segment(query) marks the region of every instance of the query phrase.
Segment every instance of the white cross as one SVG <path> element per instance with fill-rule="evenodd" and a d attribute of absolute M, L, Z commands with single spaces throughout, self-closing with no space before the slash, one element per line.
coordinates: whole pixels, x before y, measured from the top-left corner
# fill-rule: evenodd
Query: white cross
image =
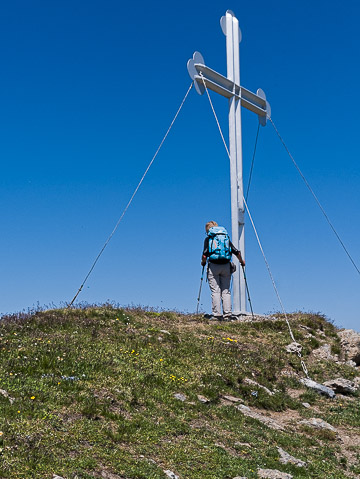
<path fill-rule="evenodd" d="M 231 206 L 232 242 L 241 252 L 243 259 L 245 259 L 244 212 L 242 150 L 241 105 L 257 114 L 261 125 L 265 127 L 267 119 L 271 117 L 271 108 L 262 89 L 258 89 L 256 94 L 240 86 L 240 73 L 239 44 L 241 40 L 241 33 L 238 20 L 232 11 L 228 10 L 220 21 L 222 30 L 226 37 L 227 65 L 227 77 L 220 74 L 205 65 L 204 59 L 199 52 L 195 52 L 192 59 L 188 61 L 187 66 L 190 77 L 193 79 L 196 90 L 201 96 L 205 91 L 204 82 L 208 89 L 212 90 L 229 99 L 229 128 L 230 162 Z M 238 267 L 233 277 L 233 315 L 247 315 L 245 278 L 242 270 Z"/>

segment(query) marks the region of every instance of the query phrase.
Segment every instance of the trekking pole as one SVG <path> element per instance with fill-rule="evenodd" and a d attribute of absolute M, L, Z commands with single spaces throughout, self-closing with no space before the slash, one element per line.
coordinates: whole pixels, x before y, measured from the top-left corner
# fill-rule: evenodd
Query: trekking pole
<path fill-rule="evenodd" d="M 198 314 L 200 298 L 202 286 L 204 273 L 205 266 L 204 264 L 202 271 L 201 279 L 200 284 L 199 292 L 197 300 L 197 303 L 196 314 Z"/>
<path fill-rule="evenodd" d="M 252 315 L 253 320 L 254 319 L 254 315 L 251 300 L 248 285 L 246 276 L 245 271 L 245 267 L 242 265 L 241 264 L 242 268 L 245 282 L 248 298 L 249 303 Z"/>

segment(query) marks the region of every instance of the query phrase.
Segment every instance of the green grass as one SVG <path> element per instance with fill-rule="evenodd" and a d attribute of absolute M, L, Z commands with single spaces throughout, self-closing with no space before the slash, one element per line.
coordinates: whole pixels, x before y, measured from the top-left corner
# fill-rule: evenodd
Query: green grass
<path fill-rule="evenodd" d="M 286 325 L 280 314 L 277 320 L 249 323 L 210 323 L 200 317 L 167 312 L 121 309 L 106 306 L 69 310 L 60 309 L 4 317 L 0 324 L 0 388 L 14 398 L 13 404 L 0 393 L 0 478 L 52 478 L 54 474 L 73 479 L 103 477 L 104 471 L 126 479 L 165 479 L 164 470 L 171 469 L 182 479 L 230 479 L 236 476 L 256 477 L 258 467 L 279 469 L 293 474 L 295 478 L 344 478 L 360 468 L 359 458 L 348 463 L 334 435 L 327 432 L 317 432 L 290 422 L 287 431 L 273 431 L 257 420 L 246 417 L 232 405 L 223 402 L 222 395 L 240 396 L 246 405 L 256 408 L 264 414 L 296 414 L 300 417 L 321 417 L 336 427 L 351 427 L 353 433 L 360 434 L 359 397 L 350 402 L 328 401 L 310 391 L 299 391 L 300 397 L 292 397 L 288 391 L 302 388 L 295 378 L 283 373 L 302 374 L 298 357 L 285 352 L 285 345 L 290 342 Z M 306 356 L 324 340 L 315 332 L 324 331 L 327 342 L 338 346 L 335 327 L 320 315 L 297 313 L 290 316 L 296 339 L 303 344 Z M 338 376 L 353 377 L 355 370 L 343 365 L 309 362 L 309 372 L 316 381 Z M 309 464 L 306 469 L 280 464 L 277 445 Z M 245 378 L 252 379 L 276 393 L 271 396 L 258 386 L 246 384 Z M 300 404 L 305 401 L 314 405 L 318 412 L 309 412 Z M 307 336 L 300 324 L 312 329 L 315 339 Z M 187 397 L 184 403 L 173 396 L 178 392 Z M 208 397 L 210 403 L 202 404 L 197 395 Z"/>

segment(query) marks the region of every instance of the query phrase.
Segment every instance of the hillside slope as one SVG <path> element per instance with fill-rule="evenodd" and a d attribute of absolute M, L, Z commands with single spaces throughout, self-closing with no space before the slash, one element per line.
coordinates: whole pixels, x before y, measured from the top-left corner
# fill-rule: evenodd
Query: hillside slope
<path fill-rule="evenodd" d="M 57 475 L 67 479 L 156 479 L 220 479 L 270 477 L 318 478 L 337 479 L 360 476 L 360 400 L 359 391 L 330 400 L 304 387 L 298 380 L 303 376 L 298 356 L 286 351 L 286 346 L 291 342 L 283 316 L 250 322 L 214 323 L 200 317 L 167 312 L 159 313 L 137 309 L 121 309 L 106 306 L 69 310 L 53 310 L 4 317 L 0 324 L 0 478 L 52 478 Z M 296 340 L 301 344 L 311 378 L 319 382 L 340 377 L 359 383 L 360 370 L 352 363 L 348 364 L 336 328 L 319 314 L 290 314 Z M 283 450 L 291 456 L 290 462 L 285 463 Z M 263 471 L 269 469 L 281 471 L 283 475 Z"/>

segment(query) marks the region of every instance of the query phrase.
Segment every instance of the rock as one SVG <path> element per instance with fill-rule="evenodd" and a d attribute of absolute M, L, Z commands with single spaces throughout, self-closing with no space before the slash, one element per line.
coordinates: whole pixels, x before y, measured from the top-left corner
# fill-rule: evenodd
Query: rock
<path fill-rule="evenodd" d="M 177 399 L 183 402 L 187 399 L 186 395 L 185 395 L 181 393 L 176 393 L 175 392 L 174 397 Z"/>
<path fill-rule="evenodd" d="M 165 470 L 164 472 L 166 476 L 167 476 L 171 479 L 179 479 L 179 476 L 178 476 L 173 472 L 169 470 Z"/>
<path fill-rule="evenodd" d="M 61 476 L 59 476 L 55 474 L 53 474 L 53 478 L 51 479 L 65 479 Z"/>
<path fill-rule="evenodd" d="M 297 378 L 298 376 L 298 375 L 295 371 L 291 370 L 284 368 L 286 369 L 284 369 L 280 371 L 280 375 L 286 377 L 292 377 Z"/>
<path fill-rule="evenodd" d="M 354 367 L 355 367 L 356 369 L 357 365 L 353 360 L 347 360 L 345 364 L 349 366 Z"/>
<path fill-rule="evenodd" d="M 326 337 L 326 336 L 325 332 L 319 329 L 316 331 L 317 335 L 324 337 Z"/>
<path fill-rule="evenodd" d="M 304 338 L 305 337 L 306 338 L 313 338 L 316 336 L 312 335 L 314 334 L 309 333 L 305 334 Z"/>
<path fill-rule="evenodd" d="M 200 395 L 197 395 L 198 400 L 203 403 L 206 404 L 210 403 L 210 400 L 204 396 Z"/>
<path fill-rule="evenodd" d="M 16 400 L 8 394 L 8 392 L 2 389 L 0 389 L 0 394 L 4 396 L 5 398 L 9 399 L 11 405 Z"/>
<path fill-rule="evenodd" d="M 307 387 L 314 390 L 319 393 L 328 397 L 333 398 L 335 397 L 335 394 L 333 390 L 326 386 L 324 386 L 310 379 L 306 378 L 301 378 L 300 381 L 303 384 Z"/>
<path fill-rule="evenodd" d="M 234 444 L 235 446 L 239 446 L 251 448 L 251 444 L 246 442 L 235 442 Z"/>
<path fill-rule="evenodd" d="M 63 380 L 74 381 L 80 380 L 78 379 L 81 379 L 75 376 L 61 376 L 62 381 Z"/>
<path fill-rule="evenodd" d="M 306 408 L 310 408 L 311 407 L 309 403 L 304 402 L 304 403 L 301 404 Z"/>
<path fill-rule="evenodd" d="M 232 479 L 247 479 L 247 477 L 243 476 L 239 477 L 241 476 L 237 476 Z"/>
<path fill-rule="evenodd" d="M 302 345 L 296 342 L 293 342 L 286 346 L 286 351 L 290 353 L 300 353 L 302 349 Z"/>
<path fill-rule="evenodd" d="M 304 424 L 305 425 L 310 426 L 316 429 L 324 429 L 329 430 L 333 432 L 337 432 L 335 428 L 326 422 L 319 418 L 312 418 L 308 420 L 304 420 L 300 421 L 300 424 Z"/>
<path fill-rule="evenodd" d="M 336 379 L 335 379 L 324 382 L 324 385 L 332 389 L 337 393 L 344 394 L 353 394 L 355 393 L 357 388 L 356 389 L 355 383 L 349 380 L 347 380 L 343 378 L 338 378 Z"/>
<path fill-rule="evenodd" d="M 289 463 L 294 465 L 298 467 L 306 467 L 307 463 L 303 461 L 292 456 L 281 448 L 282 447 L 277 447 L 278 451 L 280 455 L 280 459 L 279 459 L 282 464 L 287 464 Z"/>
<path fill-rule="evenodd" d="M 238 410 L 242 412 L 245 416 L 253 418 L 258 420 L 268 427 L 275 430 L 285 430 L 284 426 L 278 423 L 274 420 L 271 418 L 260 413 L 258 413 L 246 406 L 241 404 L 242 405 L 235 406 Z"/>
<path fill-rule="evenodd" d="M 265 469 L 258 469 L 258 474 L 260 478 L 269 479 L 293 479 L 293 476 L 290 474 L 284 473 L 277 470 Z"/>
<path fill-rule="evenodd" d="M 222 395 L 221 397 L 227 401 L 235 403 L 243 403 L 244 401 L 240 398 L 235 397 L 230 395 Z"/>
<path fill-rule="evenodd" d="M 223 444 L 219 443 L 214 443 L 215 446 L 226 450 L 226 448 Z"/>
<path fill-rule="evenodd" d="M 260 388 L 266 392 L 266 393 L 270 395 L 274 395 L 275 393 L 271 391 L 267 388 L 265 386 L 261 385 L 255 381 L 251 379 L 245 378 L 243 382 L 246 384 L 253 386 L 256 386 Z"/>
<path fill-rule="evenodd" d="M 331 347 L 329 344 L 325 344 L 314 350 L 311 353 L 314 358 L 318 360 L 323 360 L 334 361 L 337 359 L 331 353 Z"/>
<path fill-rule="evenodd" d="M 169 331 L 165 330 L 160 330 L 160 332 L 168 335 L 172 335 L 171 334 Z"/>
<path fill-rule="evenodd" d="M 355 379 L 354 377 L 354 384 L 357 389 L 360 387 L 360 377 L 356 377 Z"/>
<path fill-rule="evenodd" d="M 355 362 L 356 366 L 360 366 L 360 334 L 350 329 L 344 329 L 346 330 L 339 331 L 338 334 L 340 341 L 342 351 L 342 355 L 345 360 L 350 360 Z"/>

